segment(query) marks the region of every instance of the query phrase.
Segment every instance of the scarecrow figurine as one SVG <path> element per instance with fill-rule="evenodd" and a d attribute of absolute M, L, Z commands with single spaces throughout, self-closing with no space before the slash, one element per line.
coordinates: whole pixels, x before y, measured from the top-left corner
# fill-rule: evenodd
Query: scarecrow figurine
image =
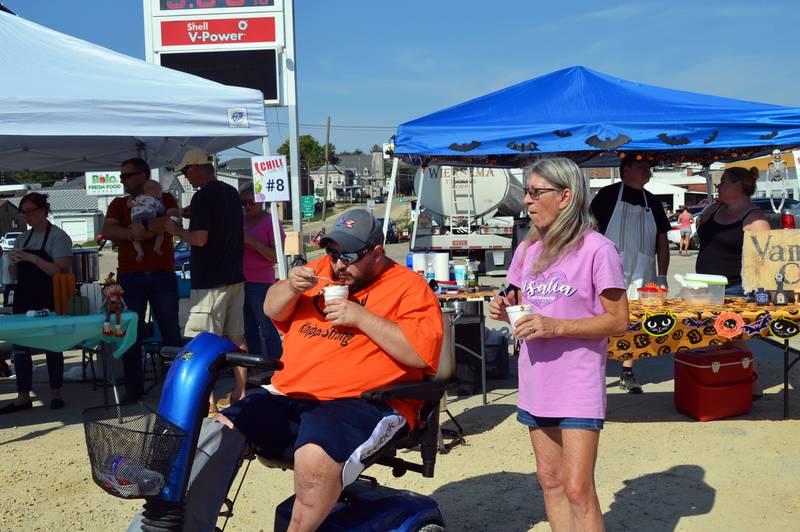
<path fill-rule="evenodd" d="M 105 320 L 103 326 L 103 334 L 106 336 L 116 335 L 118 337 L 124 336 L 125 332 L 121 326 L 121 314 L 127 307 L 122 296 L 124 292 L 120 284 L 116 281 L 113 273 L 109 273 L 102 285 L 102 292 L 104 300 L 103 306 L 105 306 Z M 113 330 L 110 321 L 111 313 L 114 313 L 116 318 L 116 325 Z"/>

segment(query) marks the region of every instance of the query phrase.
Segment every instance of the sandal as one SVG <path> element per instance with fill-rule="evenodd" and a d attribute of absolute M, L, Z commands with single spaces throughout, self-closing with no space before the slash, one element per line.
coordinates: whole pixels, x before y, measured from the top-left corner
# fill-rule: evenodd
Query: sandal
<path fill-rule="evenodd" d="M 232 393 L 230 393 L 217 401 L 216 405 L 219 410 L 223 410 L 237 403 L 240 399 L 232 399 Z"/>

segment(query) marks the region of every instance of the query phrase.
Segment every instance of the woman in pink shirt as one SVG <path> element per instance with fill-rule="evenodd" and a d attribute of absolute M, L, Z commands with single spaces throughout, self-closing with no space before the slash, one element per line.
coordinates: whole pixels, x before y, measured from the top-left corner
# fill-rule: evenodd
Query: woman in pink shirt
<path fill-rule="evenodd" d="M 680 240 L 679 249 L 679 254 L 688 256 L 690 239 L 692 235 L 692 222 L 693 218 L 692 215 L 685 206 L 681 206 L 681 212 L 677 219 L 679 227 Z"/>
<path fill-rule="evenodd" d="M 537 476 L 543 491 L 547 514 L 552 530 L 579 529 L 589 531 L 604 530 L 603 519 L 594 483 L 594 473 L 599 439 L 606 408 L 605 369 L 609 336 L 624 333 L 628 324 L 628 308 L 621 258 L 613 243 L 594 229 L 594 220 L 589 205 L 589 190 L 578 166 L 567 158 L 542 159 L 524 172 L 528 178 L 525 202 L 533 227 L 527 238 L 516 249 L 507 278 L 512 288 L 506 295 L 495 297 L 489 305 L 490 317 L 508 321 L 506 306 L 521 304 L 531 305 L 531 313 L 516 320 L 513 336 L 520 341 L 518 420 L 528 427 L 536 460 Z"/>
<path fill-rule="evenodd" d="M 271 320 L 264 314 L 263 305 L 268 290 L 275 281 L 275 263 L 276 259 L 275 242 L 271 220 L 264 208 L 264 203 L 254 203 L 253 186 L 247 186 L 239 193 L 244 211 L 244 236 L 245 240 L 243 266 L 245 281 L 244 323 L 245 335 L 249 352 L 279 359 L 282 354 L 282 347 L 280 335 Z M 281 242 L 286 237 L 281 226 Z"/>

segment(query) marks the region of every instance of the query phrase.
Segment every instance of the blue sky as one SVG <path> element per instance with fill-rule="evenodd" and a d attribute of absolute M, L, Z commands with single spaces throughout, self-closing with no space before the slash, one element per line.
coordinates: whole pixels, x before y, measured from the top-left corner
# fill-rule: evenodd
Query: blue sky
<path fill-rule="evenodd" d="M 437 0 L 409 0 L 398 2 L 375 0 L 295 0 L 299 106 L 301 130 L 323 141 L 326 116 L 332 116 L 332 142 L 338 150 L 367 149 L 386 140 L 397 124 L 539 75 L 579 64 L 625 79 L 678 89 L 791 106 L 800 106 L 800 69 L 796 7 L 796 0 L 755 2 L 735 0 L 603 2 L 578 0 L 555 2 L 511 0 L 489 2 Z M 144 58 L 142 0 L 0 0 L 21 17 L 138 58 Z M 272 110 L 268 114 L 273 149 L 287 137 L 286 112 Z"/>

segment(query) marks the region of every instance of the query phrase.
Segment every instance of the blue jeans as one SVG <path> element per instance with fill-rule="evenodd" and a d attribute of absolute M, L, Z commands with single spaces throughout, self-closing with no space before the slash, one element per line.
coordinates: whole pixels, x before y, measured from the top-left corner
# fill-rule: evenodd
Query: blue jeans
<path fill-rule="evenodd" d="M 123 356 L 123 364 L 126 382 L 126 389 L 131 393 L 141 393 L 144 386 L 144 376 L 142 364 L 142 353 L 141 340 L 146 337 L 145 315 L 148 302 L 163 339 L 163 345 L 180 346 L 182 338 L 178 318 L 178 300 L 177 279 L 174 272 L 119 272 L 118 280 L 124 291 L 123 297 L 129 310 L 138 313 L 138 325 L 136 342 Z"/>
<path fill-rule="evenodd" d="M 280 358 L 282 354 L 282 344 L 278 331 L 270 319 L 264 314 L 263 305 L 268 290 L 271 285 L 267 283 L 261 283 L 245 282 L 244 323 L 245 338 L 247 343 L 249 352 L 260 355 L 266 355 L 272 358 Z"/>

